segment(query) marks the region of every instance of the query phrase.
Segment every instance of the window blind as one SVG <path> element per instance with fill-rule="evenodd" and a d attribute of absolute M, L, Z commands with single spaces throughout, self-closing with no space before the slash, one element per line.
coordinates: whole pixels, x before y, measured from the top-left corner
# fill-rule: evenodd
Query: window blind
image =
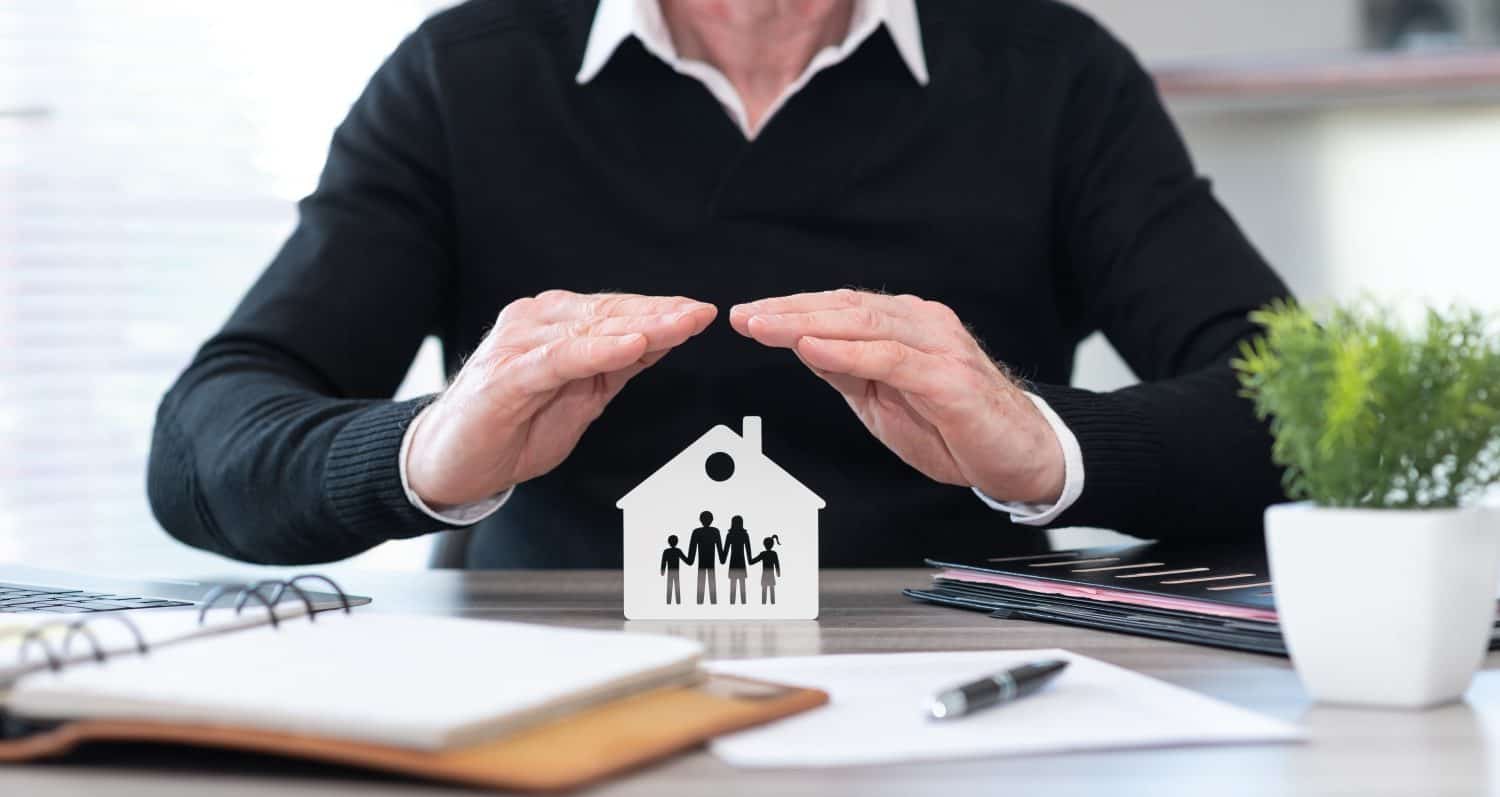
<path fill-rule="evenodd" d="M 218 327 L 291 229 L 295 200 L 313 187 L 333 129 L 383 58 L 440 3 L 428 0 L 266 0 L 253 4 L 205 3 L 186 0 L 8 0 L 0 5 L 0 559 L 91 569 L 128 567 L 166 573 L 193 557 L 154 524 L 144 494 L 144 469 L 156 403 L 200 342 Z M 438 388 L 441 368 L 429 344 L 402 393 L 412 394 Z M 376 565 L 421 566 L 426 544 L 419 542 L 367 554 Z"/>

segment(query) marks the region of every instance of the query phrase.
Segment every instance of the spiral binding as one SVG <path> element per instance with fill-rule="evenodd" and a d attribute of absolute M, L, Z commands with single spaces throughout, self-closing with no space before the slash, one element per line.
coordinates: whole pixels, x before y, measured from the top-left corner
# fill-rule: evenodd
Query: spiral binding
<path fill-rule="evenodd" d="M 139 627 L 127 617 L 114 613 L 102 613 L 95 617 L 39 624 L 22 633 L 17 657 L 23 665 L 33 649 L 38 649 L 45 658 L 48 669 L 59 672 L 68 664 L 75 639 L 85 640 L 89 647 L 90 657 L 99 662 L 105 662 L 110 655 L 90 625 L 112 621 L 122 625 L 131 633 L 136 653 L 147 655 L 151 649 Z M 208 611 L 221 601 L 232 600 L 237 617 L 253 599 L 265 607 L 272 627 L 279 627 L 282 618 L 277 615 L 274 608 L 289 592 L 304 605 L 309 622 L 315 621 L 316 614 L 310 597 L 300 584 L 311 581 L 324 585 L 338 596 L 343 612 L 350 613 L 352 605 L 343 589 L 333 579 L 317 574 L 304 574 L 285 580 L 262 580 L 247 584 L 228 584 L 215 587 L 203 599 L 197 618 L 200 626 L 205 623 Z M 61 629 L 64 633 L 55 646 L 48 637 Z"/>
<path fill-rule="evenodd" d="M 32 648 L 39 648 L 46 659 L 47 667 L 55 672 L 61 670 L 69 659 L 74 639 L 82 638 L 88 641 L 92 658 L 100 662 L 106 661 L 109 656 L 89 624 L 104 622 L 116 622 L 124 626 L 134 639 L 137 652 L 142 655 L 148 654 L 150 648 L 139 628 L 127 618 L 119 615 L 103 615 L 97 618 L 89 618 L 40 624 L 29 629 L 22 635 L 17 659 L 24 664 Z M 46 635 L 59 629 L 65 629 L 61 642 L 56 648 L 49 641 Z"/>
<path fill-rule="evenodd" d="M 316 615 L 311 600 L 305 591 L 299 586 L 299 582 L 315 581 L 325 585 L 338 596 L 344 614 L 352 611 L 352 605 L 343 589 L 334 580 L 319 574 L 302 574 L 286 580 L 262 580 L 247 584 L 228 584 L 215 587 L 203 600 L 199 610 L 198 621 L 201 626 L 204 622 L 208 611 L 220 601 L 227 597 L 234 601 L 235 614 L 239 615 L 252 598 L 265 607 L 272 627 L 278 627 L 280 620 L 274 608 L 289 590 L 304 604 L 309 622 L 314 622 Z M 269 596 L 262 590 L 274 589 Z"/>

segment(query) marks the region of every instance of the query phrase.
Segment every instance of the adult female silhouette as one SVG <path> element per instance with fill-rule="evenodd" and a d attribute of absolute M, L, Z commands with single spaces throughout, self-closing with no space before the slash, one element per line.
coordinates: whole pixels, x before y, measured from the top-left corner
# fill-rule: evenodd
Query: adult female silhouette
<path fill-rule="evenodd" d="M 776 581 L 780 574 L 779 555 L 772 549 L 774 544 L 780 544 L 779 535 L 774 535 L 763 539 L 764 551 L 751 557 L 750 564 L 761 563 L 761 596 L 762 604 L 767 603 L 767 596 L 769 591 L 769 603 L 775 604 L 775 589 Z"/>
<path fill-rule="evenodd" d="M 736 603 L 736 587 L 738 587 L 739 603 L 744 604 L 748 602 L 746 595 L 747 561 L 751 555 L 751 541 L 747 530 L 744 526 L 742 517 L 737 515 L 732 517 L 730 528 L 726 532 L 722 557 L 728 559 L 729 600 L 731 604 Z"/>

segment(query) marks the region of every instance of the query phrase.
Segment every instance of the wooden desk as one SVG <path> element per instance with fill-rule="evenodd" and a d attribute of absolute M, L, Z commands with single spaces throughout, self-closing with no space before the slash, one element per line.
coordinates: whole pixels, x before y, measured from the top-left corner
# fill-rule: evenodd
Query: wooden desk
<path fill-rule="evenodd" d="M 824 571 L 822 620 L 816 623 L 767 624 L 747 623 L 683 624 L 674 630 L 704 640 L 715 657 L 834 653 L 1063 647 L 1138 671 L 1308 727 L 1313 740 L 1305 745 L 1195 748 L 1051 756 L 816 771 L 744 771 L 732 769 L 703 752 L 692 753 L 588 792 L 592 795 L 752 795 L 768 797 L 799 795 L 1071 795 L 1080 794 L 1215 797 L 1228 794 L 1471 795 L 1496 791 L 1500 764 L 1500 671 L 1481 673 L 1466 703 L 1424 713 L 1388 713 L 1310 706 L 1285 660 L 1026 622 L 992 620 L 983 615 L 910 603 L 898 589 L 925 581 L 925 571 Z M 135 751 L 107 754 L 85 764 L 0 768 L 0 794 L 31 797 L 93 793 L 166 797 L 173 795 L 458 795 L 461 790 L 277 760 L 188 752 Z M 331 570 L 351 590 L 377 597 L 373 610 L 499 618 L 594 628 L 620 628 L 620 577 L 614 572 L 375 573 Z M 1490 656 L 1488 667 L 1500 667 L 1500 657 Z"/>

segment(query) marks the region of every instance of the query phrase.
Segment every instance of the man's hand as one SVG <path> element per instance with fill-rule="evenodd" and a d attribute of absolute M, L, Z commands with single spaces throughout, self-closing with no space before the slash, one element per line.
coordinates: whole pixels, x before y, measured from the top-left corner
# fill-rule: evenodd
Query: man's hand
<path fill-rule="evenodd" d="M 732 308 L 729 321 L 738 332 L 766 345 L 792 349 L 806 366 L 840 392 L 866 428 L 907 463 L 938 482 L 974 487 L 998 501 L 1054 502 L 1060 498 L 1065 478 L 1064 452 L 1049 424 L 1025 393 L 986 353 L 948 306 L 911 296 L 892 296 L 844 290 L 759 300 Z"/>
<path fill-rule="evenodd" d="M 570 453 L 585 430 L 632 377 L 708 326 L 718 312 L 713 305 L 681 297 L 653 297 L 624 294 L 579 294 L 556 290 L 510 303 L 445 392 L 423 411 L 411 442 L 407 464 L 408 484 L 425 503 L 436 508 L 478 501 L 554 469 Z"/>

